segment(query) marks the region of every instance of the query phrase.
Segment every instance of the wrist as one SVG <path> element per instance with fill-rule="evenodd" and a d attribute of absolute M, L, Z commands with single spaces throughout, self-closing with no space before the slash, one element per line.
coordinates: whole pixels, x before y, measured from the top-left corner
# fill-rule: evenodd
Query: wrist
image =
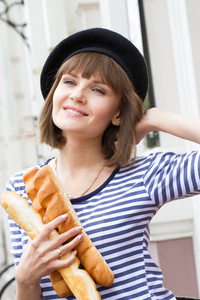
<path fill-rule="evenodd" d="M 151 131 L 162 131 L 163 129 L 163 127 L 167 121 L 169 117 L 168 113 L 165 111 L 156 107 L 153 107 L 147 111 L 147 125 L 149 129 L 149 133 Z"/>
<path fill-rule="evenodd" d="M 143 117 L 143 119 L 142 121 L 147 131 L 148 132 L 149 132 L 153 131 L 158 130 L 158 125 L 160 114 L 159 114 L 160 112 L 158 108 L 154 107 L 147 110 L 147 111 Z"/>
<path fill-rule="evenodd" d="M 27 283 L 29 282 L 22 281 L 24 282 L 17 282 L 16 296 L 16 300 L 28 300 L 26 299 L 33 300 L 41 300 L 43 299 L 42 296 L 41 288 L 39 283 L 31 284 Z"/>
<path fill-rule="evenodd" d="M 23 280 L 25 281 L 16 281 L 17 287 L 20 289 L 26 289 L 28 286 L 29 291 L 32 291 L 30 290 L 34 291 L 38 289 L 40 289 L 40 283 L 38 282 L 30 282 L 27 280 Z"/>
<path fill-rule="evenodd" d="M 20 289 L 27 289 L 28 286 L 29 291 L 33 290 L 34 291 L 40 289 L 40 280 L 34 281 L 27 279 L 29 278 L 24 278 L 26 277 L 19 275 L 21 274 L 16 273 L 15 275 L 15 279 L 17 284 L 17 287 Z"/>

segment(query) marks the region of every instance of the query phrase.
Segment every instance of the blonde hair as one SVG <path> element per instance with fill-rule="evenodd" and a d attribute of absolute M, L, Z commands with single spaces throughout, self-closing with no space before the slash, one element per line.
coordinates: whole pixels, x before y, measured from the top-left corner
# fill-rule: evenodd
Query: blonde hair
<path fill-rule="evenodd" d="M 98 79 L 103 81 L 114 90 L 115 93 L 120 96 L 120 102 L 119 106 L 120 116 L 120 126 L 115 126 L 111 123 L 105 131 L 102 140 L 102 149 L 108 166 L 121 166 L 127 164 L 130 160 L 132 152 L 133 154 L 132 164 L 136 155 L 135 125 L 139 121 L 146 110 L 142 100 L 136 93 L 128 76 L 118 63 L 106 55 L 93 52 L 83 52 L 75 55 L 63 63 L 57 73 L 53 84 L 44 104 L 39 121 L 40 135 L 40 141 L 49 145 L 53 148 L 61 149 L 67 141 L 62 132 L 53 122 L 52 117 L 53 101 L 52 101 L 54 92 L 58 85 L 64 73 L 73 71 L 78 72 L 82 72 L 82 77 L 88 79 L 93 75 Z"/>

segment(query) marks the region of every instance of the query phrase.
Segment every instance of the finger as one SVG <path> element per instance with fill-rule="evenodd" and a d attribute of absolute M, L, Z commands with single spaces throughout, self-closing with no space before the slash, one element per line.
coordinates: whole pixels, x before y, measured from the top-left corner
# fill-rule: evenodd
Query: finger
<path fill-rule="evenodd" d="M 69 241 L 76 236 L 81 233 L 82 229 L 81 227 L 75 227 L 61 234 L 55 239 L 51 241 L 51 247 L 50 249 L 52 250 L 58 247 L 62 246 L 62 244 L 67 242 L 68 241 Z"/>
<path fill-rule="evenodd" d="M 44 228 L 40 233 L 39 235 L 38 235 L 40 239 L 48 239 L 49 236 L 51 232 L 55 229 L 66 220 L 68 216 L 66 215 L 68 214 L 64 214 L 62 215 L 61 215 L 56 218 L 50 222 L 46 224 L 45 224 Z"/>
<path fill-rule="evenodd" d="M 69 254 L 72 250 L 73 249 L 83 240 L 83 236 L 84 235 L 80 234 L 77 236 L 72 240 L 68 243 L 64 245 L 59 247 L 52 251 L 55 259 L 57 259 L 64 255 Z"/>
<path fill-rule="evenodd" d="M 73 251 L 69 254 L 69 255 L 67 259 L 62 259 L 62 256 L 61 259 L 56 260 L 56 267 L 58 270 L 62 268 L 68 267 L 69 266 L 73 263 L 75 262 L 76 258 L 77 251 L 75 250 Z"/>
<path fill-rule="evenodd" d="M 59 255 L 59 257 L 68 253 L 78 245 L 83 239 L 83 234 L 80 234 L 77 236 L 72 240 L 68 243 L 64 245 L 59 248 L 61 250 L 56 252 L 58 253 L 59 252 L 60 252 Z"/>

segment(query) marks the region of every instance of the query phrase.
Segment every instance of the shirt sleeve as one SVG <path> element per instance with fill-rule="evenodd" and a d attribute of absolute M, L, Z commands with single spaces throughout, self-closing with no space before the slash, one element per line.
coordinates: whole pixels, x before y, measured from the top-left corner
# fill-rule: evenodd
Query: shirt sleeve
<path fill-rule="evenodd" d="M 167 152 L 169 153 L 159 153 L 150 155 L 149 160 L 149 166 L 147 171 L 144 176 L 144 182 L 146 189 L 152 200 L 154 200 L 158 207 L 171 200 L 178 199 L 194 195 L 200 193 L 200 152 L 194 152 L 183 154 L 176 155 L 176 154 Z"/>

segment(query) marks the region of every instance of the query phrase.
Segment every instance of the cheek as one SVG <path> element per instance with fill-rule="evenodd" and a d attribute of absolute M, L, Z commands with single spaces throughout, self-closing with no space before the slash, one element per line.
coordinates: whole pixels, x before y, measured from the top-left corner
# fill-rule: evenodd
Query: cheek
<path fill-rule="evenodd" d="M 54 92 L 53 97 L 53 105 L 56 106 L 60 105 L 61 102 L 63 98 L 63 91 L 61 86 L 59 85 L 58 85 Z"/>
<path fill-rule="evenodd" d="M 112 122 L 113 117 L 114 113 L 113 109 L 109 107 L 109 108 L 107 107 L 103 107 L 105 108 L 99 109 L 98 114 L 98 116 L 96 118 L 96 126 L 94 125 L 95 129 L 97 125 L 97 128 L 102 128 L 100 129 L 104 132 L 106 129 Z"/>
<path fill-rule="evenodd" d="M 100 117 L 107 120 L 108 121 L 112 121 L 113 117 L 117 114 L 118 110 L 118 105 L 115 104 L 117 103 L 113 103 L 113 105 L 110 105 L 105 107 L 101 110 Z"/>
<path fill-rule="evenodd" d="M 117 113 L 119 105 L 119 99 L 113 98 L 112 100 L 112 98 L 102 103 L 95 102 L 93 108 L 95 111 L 96 115 L 100 116 L 98 117 L 101 118 L 108 119 L 112 120 L 113 116 Z M 93 101 L 92 104 L 90 105 L 93 105 Z"/>
<path fill-rule="evenodd" d="M 101 107 L 100 105 L 100 107 L 96 107 L 95 110 L 95 114 L 93 110 L 94 116 L 95 118 L 98 123 L 107 123 L 105 124 L 109 123 L 112 118 L 111 116 L 112 114 L 111 109 L 105 106 Z"/>

